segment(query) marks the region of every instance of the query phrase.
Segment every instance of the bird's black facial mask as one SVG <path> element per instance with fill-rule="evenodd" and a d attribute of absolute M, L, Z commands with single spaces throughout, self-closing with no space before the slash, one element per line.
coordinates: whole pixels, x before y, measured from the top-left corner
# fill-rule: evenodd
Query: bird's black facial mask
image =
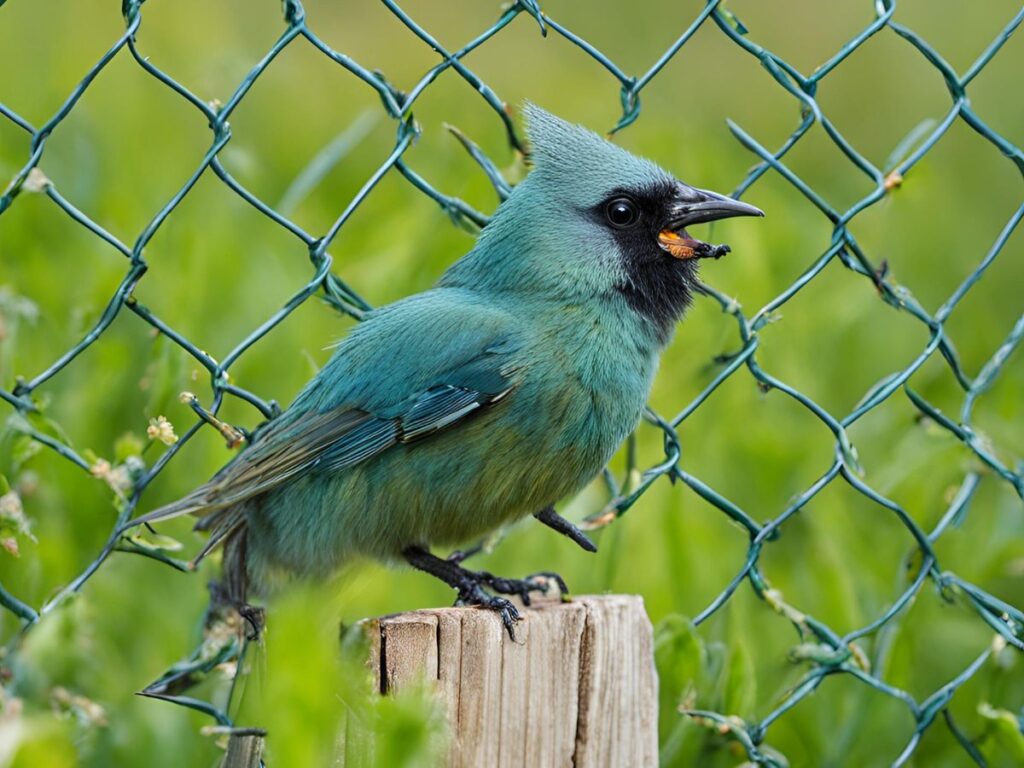
<path fill-rule="evenodd" d="M 677 182 L 641 189 L 617 189 L 589 211 L 591 217 L 612 234 L 618 246 L 627 278 L 618 289 L 633 308 L 653 321 L 664 341 L 689 303 L 696 281 L 696 260 L 703 258 L 719 258 L 730 251 L 728 245 L 715 245 L 695 239 L 686 230 L 687 226 L 737 216 L 764 216 L 758 208 L 723 196 Z"/>

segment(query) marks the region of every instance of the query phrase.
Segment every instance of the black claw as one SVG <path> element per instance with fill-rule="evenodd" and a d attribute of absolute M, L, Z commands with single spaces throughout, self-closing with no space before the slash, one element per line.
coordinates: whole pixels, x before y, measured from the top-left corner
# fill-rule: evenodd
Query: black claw
<path fill-rule="evenodd" d="M 475 606 L 494 611 L 498 613 L 506 630 L 513 641 L 515 641 L 514 624 L 521 619 L 521 615 L 513 603 L 504 598 L 488 594 L 477 581 L 466 579 L 459 589 L 456 605 Z"/>
<path fill-rule="evenodd" d="M 511 602 L 506 599 L 498 597 L 492 597 L 484 607 L 489 609 L 498 611 L 510 639 L 514 642 L 516 639 L 514 628 L 515 623 L 521 619 L 520 613 Z"/>
<path fill-rule="evenodd" d="M 259 640 L 265 625 L 265 611 L 260 607 L 249 604 L 244 604 L 238 608 L 239 615 L 246 621 L 249 630 L 246 634 L 246 639 L 253 641 Z"/>
<path fill-rule="evenodd" d="M 211 612 L 220 608 L 234 609 L 246 624 L 246 639 L 252 641 L 258 641 L 266 624 L 265 609 L 237 599 L 231 596 L 226 588 L 221 583 L 211 582 L 209 586 L 211 597 Z"/>
<path fill-rule="evenodd" d="M 511 639 L 515 640 L 514 625 L 521 617 L 515 605 L 505 598 L 494 596 L 485 591 L 481 585 L 486 584 L 499 592 L 521 595 L 525 585 L 526 590 L 539 589 L 539 586 L 516 580 L 502 579 L 486 572 L 476 572 L 465 569 L 458 564 L 458 560 L 440 558 L 432 554 L 424 548 L 414 546 L 406 549 L 403 553 L 407 561 L 414 567 L 437 577 L 457 591 L 456 605 L 472 605 L 495 611 L 500 615 L 503 624 Z"/>

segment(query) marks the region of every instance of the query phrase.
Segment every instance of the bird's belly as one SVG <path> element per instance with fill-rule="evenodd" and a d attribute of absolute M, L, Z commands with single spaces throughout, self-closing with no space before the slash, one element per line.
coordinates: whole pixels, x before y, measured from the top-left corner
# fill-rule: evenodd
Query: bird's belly
<path fill-rule="evenodd" d="M 483 535 L 504 524 L 536 512 L 578 491 L 598 474 L 639 420 L 646 397 L 646 390 L 596 392 L 579 386 L 525 388 L 508 401 L 509 412 L 488 414 L 460 435 L 457 430 L 446 436 L 447 447 L 436 446 L 445 456 L 422 460 L 432 468 L 447 464 L 448 469 L 427 486 L 441 489 L 441 504 L 429 504 L 431 512 L 421 517 L 423 542 L 450 546 Z M 450 486 L 444 479 L 459 477 L 458 482 Z"/>

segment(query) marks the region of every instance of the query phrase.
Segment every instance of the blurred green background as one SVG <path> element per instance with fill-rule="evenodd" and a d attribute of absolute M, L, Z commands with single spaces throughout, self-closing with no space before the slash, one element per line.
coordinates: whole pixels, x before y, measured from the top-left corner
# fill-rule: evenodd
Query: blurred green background
<path fill-rule="evenodd" d="M 789 657 L 800 639 L 790 623 L 743 585 L 726 605 L 695 631 L 689 624 L 739 571 L 746 553 L 746 534 L 689 489 L 660 479 L 623 518 L 600 533 L 595 557 L 528 520 L 477 565 L 510 576 L 557 568 L 576 592 L 641 593 L 658 630 L 664 765 L 733 766 L 747 759 L 735 741 L 676 712 L 680 703 L 756 721 L 774 709 L 810 667 Z M 0 766 L 214 766 L 221 753 L 203 715 L 133 695 L 198 643 L 212 565 L 188 575 L 141 557 L 116 553 L 79 594 L 18 640 L 16 618 L 4 611 Z M 337 657 L 338 622 L 452 601 L 449 589 L 417 573 L 358 563 L 333 584 L 297 586 L 273 600 L 265 648 L 253 655 L 238 722 L 268 727 L 274 765 L 329 765 L 341 718 L 354 716 L 375 731 L 377 765 L 427 765 L 440 745 L 436 715 L 422 697 L 368 702 L 363 670 Z M 394 147 L 395 127 L 372 90 L 300 38 L 267 69 L 231 117 L 233 137 L 219 157 L 241 184 L 315 235 L 323 233 Z M 134 296 L 197 346 L 219 360 L 311 278 L 305 247 L 206 172 L 145 249 L 150 268 Z M 212 139 L 202 115 L 121 51 L 48 141 L 40 167 L 64 197 L 129 245 L 198 166 Z M 974 268 L 1021 202 L 1021 174 L 999 151 L 959 119 L 891 194 L 856 217 L 850 228 L 866 252 L 933 313 Z M 756 159 L 729 134 L 727 117 L 774 150 L 800 121 L 799 103 L 709 21 L 644 91 L 642 117 L 615 139 L 702 187 L 731 191 Z M 0 218 L 0 388 L 40 372 L 92 327 L 127 269 L 126 260 L 41 195 L 24 192 Z M 895 517 L 839 480 L 818 495 L 764 548 L 762 571 L 788 603 L 844 634 L 879 617 L 917 573 L 913 539 Z M 36 393 L 67 442 L 83 455 L 114 462 L 139 448 L 150 466 L 166 447 L 145 440 L 149 419 L 164 415 L 181 435 L 195 417 L 177 394 L 188 389 L 209 403 L 209 376 L 182 350 L 126 310 L 94 345 Z M 839 417 L 847 414 L 876 381 L 910 364 L 928 342 L 927 327 L 882 302 L 870 282 L 834 261 L 761 332 L 760 366 Z M 682 424 L 683 467 L 762 522 L 773 517 L 830 466 L 834 437 L 808 410 L 779 391 L 765 392 L 741 369 Z M 21 556 L 0 551 L 0 582 L 36 608 L 95 558 L 117 513 L 110 487 L 49 450 L 34 451 L 9 428 L 0 444 L 0 469 L 23 506 L 32 534 L 11 532 Z M 336 272 L 377 306 L 428 287 L 473 239 L 393 170 L 347 222 L 331 247 Z M 0 102 L 40 127 L 125 27 L 114 0 L 10 0 L 0 8 Z M 825 79 L 816 96 L 823 112 L 865 158 L 886 169 L 900 141 L 945 116 L 951 102 L 941 77 L 905 40 L 884 28 Z M 284 29 L 278 1 L 149 0 L 137 39 L 141 53 L 204 100 L 223 102 Z M 514 108 L 526 99 L 595 129 L 610 130 L 620 115 L 618 83 L 591 58 L 523 13 L 464 62 Z M 791 184 L 770 171 L 745 194 L 768 218 L 715 228 L 735 253 L 704 268 L 704 279 L 754 315 L 829 247 L 832 226 Z M 850 430 L 869 483 L 930 531 L 977 460 L 947 432 L 936 428 L 899 391 Z M 847 675 L 836 675 L 771 726 L 766 741 L 796 766 L 888 766 L 914 732 L 906 706 Z M 947 602 L 928 581 L 913 604 L 884 630 L 860 641 L 878 676 L 922 700 L 960 673 L 994 638 L 961 596 Z M 488 181 L 443 125 L 454 123 L 516 180 L 524 170 L 493 111 L 456 73 L 447 70 L 422 94 L 413 112 L 424 134 L 404 158 L 437 188 L 490 212 L 497 202 Z M 941 566 L 1014 605 L 1024 604 L 1024 505 L 1006 482 L 986 472 L 965 518 L 936 543 Z M 702 2 L 546 2 L 544 11 L 603 51 L 628 73 L 643 73 L 697 15 Z M 728 2 L 752 39 L 808 74 L 874 18 L 872 2 Z M 406 90 L 439 59 L 381 4 L 306 2 L 309 26 L 326 42 Z M 231 367 L 232 382 L 286 405 L 352 323 L 312 298 Z M 1024 765 L 1022 659 L 1012 650 L 995 653 L 952 699 L 950 711 L 991 765 Z M 1023 311 L 1024 249 L 1019 231 L 945 325 L 967 372 L 975 374 L 1002 342 Z M 735 322 L 712 300 L 700 299 L 682 324 L 657 379 L 652 405 L 669 416 L 688 404 L 720 370 L 713 358 L 739 348 Z M 919 32 L 961 74 L 1021 7 L 1003 0 L 900 1 L 894 19 Z M 973 110 L 1010 142 L 1024 145 L 1024 38 L 1015 37 L 969 86 Z M 816 126 L 786 157 L 786 166 L 842 211 L 875 188 Z M 1024 358 L 1018 353 L 975 407 L 975 426 L 1011 468 L 1024 454 Z M 203 428 L 141 497 L 142 511 L 174 498 L 206 478 L 232 455 L 214 429 Z M 401 7 L 452 50 L 484 31 L 502 11 L 497 3 L 408 1 Z M 914 389 L 956 417 L 963 393 L 937 353 L 910 380 Z M 941 719 L 926 733 L 910 765 L 971 764 Z M 0 180 L 13 178 L 29 158 L 29 135 L 0 117 Z M 343 134 L 349 147 L 311 189 L 292 186 L 321 150 Z M 598 482 L 562 510 L 574 519 L 601 509 L 608 497 Z M 249 428 L 261 421 L 253 407 L 229 397 L 221 416 Z M 641 467 L 662 456 L 659 431 L 640 428 Z M 184 520 L 160 528 L 183 543 L 186 558 L 202 544 Z M 223 701 L 226 675 L 218 670 L 198 693 Z"/>

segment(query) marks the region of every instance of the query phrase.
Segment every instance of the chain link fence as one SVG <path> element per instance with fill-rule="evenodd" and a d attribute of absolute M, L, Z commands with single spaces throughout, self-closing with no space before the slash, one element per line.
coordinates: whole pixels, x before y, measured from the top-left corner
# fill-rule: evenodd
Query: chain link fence
<path fill-rule="evenodd" d="M 0 115 L 30 137 L 30 155 L 0 196 L 0 215 L 27 193 L 41 193 L 81 227 L 122 255 L 126 273 L 95 325 L 48 367 L 0 392 L 0 398 L 13 410 L 12 427 L 114 487 L 123 500 L 109 539 L 93 561 L 43 606 L 30 605 L 0 585 L 0 604 L 21 619 L 23 633 L 84 585 L 115 551 L 124 550 L 153 557 L 180 569 L 186 566 L 158 548 L 147 548 L 117 533 L 133 515 L 147 487 L 199 430 L 211 424 L 237 445 L 245 434 L 216 417 L 227 398 L 241 398 L 268 419 L 277 415 L 277 406 L 229 380 L 229 369 L 302 303 L 318 296 L 357 320 L 371 307 L 333 269 L 329 250 L 340 230 L 388 172 L 397 173 L 440 206 L 458 225 L 477 229 L 488 217 L 456 197 L 443 194 L 402 159 L 421 131 L 412 115 L 418 100 L 440 74 L 450 69 L 479 93 L 515 150 L 526 150 L 506 103 L 463 62 L 467 56 L 515 22 L 534 25 L 538 34 L 560 36 L 574 45 L 578 55 L 593 58 L 619 86 L 621 117 L 612 132 L 625 129 L 640 118 L 642 92 L 702 27 L 713 27 L 761 65 L 799 109 L 799 123 L 781 146 L 768 148 L 741 126 L 729 123 L 732 134 L 758 161 L 731 192 L 742 197 L 767 175 L 775 174 L 810 202 L 831 225 L 831 241 L 796 281 L 755 314 L 747 314 L 733 299 L 709 287 L 707 295 L 735 320 L 739 350 L 727 357 L 709 386 L 673 415 L 648 411 L 646 418 L 664 434 L 664 460 L 643 470 L 639 482 L 624 492 L 607 471 L 612 503 L 587 521 L 597 528 L 627 512 L 659 478 L 680 481 L 746 531 L 749 549 L 731 581 L 692 621 L 698 626 L 722 608 L 744 584 L 795 629 L 809 669 L 775 709 L 756 722 L 743 721 L 730 713 L 687 709 L 684 714 L 731 736 L 754 764 L 782 767 L 786 759 L 768 745 L 773 724 L 835 674 L 850 677 L 906 706 L 916 726 L 894 765 L 910 762 L 925 731 L 941 720 L 971 760 L 983 766 L 986 760 L 946 707 L 954 695 L 1001 646 L 1024 650 L 1024 612 L 943 568 L 934 543 L 961 519 L 982 483 L 1005 483 L 1024 499 L 1024 472 L 971 426 L 973 410 L 1024 338 L 1024 314 L 976 374 L 964 370 L 944 324 L 1001 253 L 1024 214 L 1022 203 L 980 257 L 972 271 L 935 312 L 929 312 L 857 243 L 849 225 L 888 196 L 957 121 L 967 124 L 1024 174 L 1024 151 L 991 128 L 972 108 L 967 89 L 1024 20 L 1024 9 L 1009 21 L 966 71 L 958 74 L 918 33 L 894 21 L 895 0 L 874 0 L 874 19 L 808 76 L 762 45 L 721 0 L 709 1 L 667 50 L 642 75 L 630 75 L 592 44 L 544 12 L 536 0 L 518 0 L 506 7 L 492 27 L 455 51 L 445 47 L 392 0 L 381 1 L 409 33 L 440 58 L 407 93 L 327 43 L 308 24 L 299 0 L 283 2 L 284 31 L 223 104 L 208 104 L 152 62 L 135 45 L 144 17 L 142 0 L 123 1 L 124 32 L 84 76 L 54 115 L 42 125 L 34 125 L 0 102 Z M 375 93 L 396 134 L 392 152 L 323 233 L 309 233 L 242 186 L 218 158 L 232 137 L 229 118 L 281 51 L 302 39 Z M 308 282 L 220 361 L 133 298 L 133 291 L 147 273 L 146 246 L 204 174 L 213 176 L 308 249 L 311 273 Z M 130 243 L 121 241 L 62 194 L 39 169 L 49 141 L 97 77 L 115 58 L 127 58 L 189 105 L 209 127 L 210 145 L 189 178 Z M 153 465 L 117 478 L 110 468 L 89 460 L 33 418 L 46 385 L 92 344 L 99 344 L 116 317 L 129 312 L 183 349 L 210 374 L 209 396 L 187 400 L 198 418 Z M 842 634 L 786 602 L 763 575 L 758 560 L 787 522 L 832 483 L 844 483 L 894 517 L 912 537 L 917 550 L 908 584 L 885 612 L 857 630 Z M 817 277 L 836 259 L 890 310 L 915 318 L 929 338 L 915 359 L 877 382 L 848 414 L 831 413 L 804 393 L 762 369 L 758 359 L 761 329 L 799 292 L 813 289 Z M 764 523 L 685 469 L 677 430 L 726 379 L 751 375 L 759 387 L 785 393 L 828 428 L 834 437 L 834 455 L 825 473 Z M 893 167 L 878 168 L 850 144 L 819 105 L 818 91 L 851 54 L 884 29 L 896 35 L 931 67 L 950 94 L 945 114 L 920 135 Z M 926 418 L 954 436 L 977 459 L 964 473 L 957 494 L 932 530 L 925 530 L 900 506 L 866 481 L 848 433 L 853 425 L 891 398 L 905 398 Z M 857 643 L 897 620 L 929 581 L 947 598 L 967 605 L 998 639 L 945 685 L 920 699 L 881 678 Z M 817 123 L 858 173 L 870 181 L 871 190 L 845 210 L 834 206 L 786 166 L 786 157 Z M 908 385 L 910 377 L 928 361 L 940 357 L 963 390 L 959 417 L 948 416 Z M 511 189 L 493 162 L 465 136 L 458 136 L 503 199 Z"/>

